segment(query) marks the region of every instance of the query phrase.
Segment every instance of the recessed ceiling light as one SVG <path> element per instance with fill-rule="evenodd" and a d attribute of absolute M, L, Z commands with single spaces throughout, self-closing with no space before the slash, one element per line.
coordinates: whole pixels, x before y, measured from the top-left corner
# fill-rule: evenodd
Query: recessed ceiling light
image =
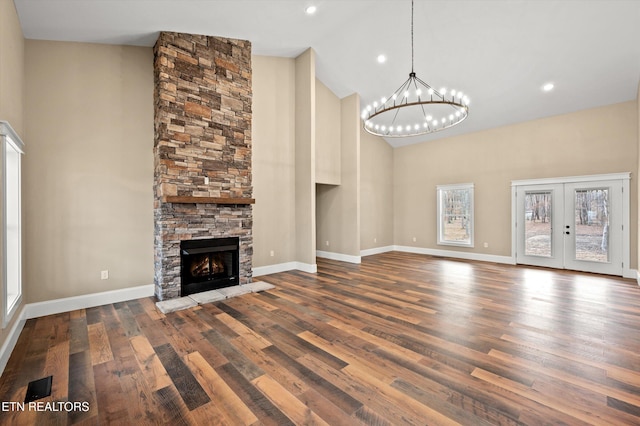
<path fill-rule="evenodd" d="M 311 15 L 315 14 L 317 10 L 317 7 L 313 5 L 309 6 L 305 9 L 306 14 Z"/>
<path fill-rule="evenodd" d="M 552 83 L 547 83 L 542 87 L 543 91 L 548 92 L 554 89 L 554 84 Z"/>
<path fill-rule="evenodd" d="M 383 64 L 381 63 L 385 63 L 387 59 L 385 55 L 381 54 L 377 56 L 377 62 Z"/>

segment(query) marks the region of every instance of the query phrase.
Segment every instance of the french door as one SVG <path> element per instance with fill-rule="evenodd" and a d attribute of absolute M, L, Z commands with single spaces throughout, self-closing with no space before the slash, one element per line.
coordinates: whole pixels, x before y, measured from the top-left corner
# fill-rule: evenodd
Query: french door
<path fill-rule="evenodd" d="M 587 179 L 574 182 L 557 182 L 549 181 L 544 183 L 515 185 L 515 203 L 516 263 L 616 275 L 623 275 L 624 241 L 624 232 L 628 232 L 624 227 L 625 206 L 623 189 L 625 180 L 619 179 L 598 180 Z"/>

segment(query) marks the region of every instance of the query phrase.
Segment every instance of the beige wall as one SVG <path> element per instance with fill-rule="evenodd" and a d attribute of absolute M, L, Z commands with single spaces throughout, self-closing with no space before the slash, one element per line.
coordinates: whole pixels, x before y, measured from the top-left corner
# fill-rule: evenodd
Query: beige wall
<path fill-rule="evenodd" d="M 340 100 L 341 125 L 340 131 L 341 185 L 317 185 L 317 250 L 353 256 L 360 256 L 360 137 L 359 96 L 355 94 Z"/>
<path fill-rule="evenodd" d="M 254 236 L 253 266 L 258 267 L 295 261 L 295 95 L 295 63 L 294 59 L 258 56 L 252 56 L 253 78 L 253 117 L 252 128 L 253 150 L 252 169 L 255 204 L 253 210 Z"/>
<path fill-rule="evenodd" d="M 316 249 L 329 252 L 338 252 L 341 248 L 340 240 L 341 240 L 340 232 L 342 227 L 338 220 L 338 206 L 340 195 L 340 187 L 336 185 L 317 184 L 316 187 Z"/>
<path fill-rule="evenodd" d="M 511 256 L 511 199 L 510 184 L 512 180 L 597 174 L 638 171 L 638 115 L 635 101 L 562 115 L 396 149 L 394 159 L 394 244 L 437 249 L 452 249 L 436 245 L 436 184 L 475 183 L 475 248 L 456 250 L 504 256 Z M 637 200 L 632 196 L 631 209 L 632 239 L 631 250 L 632 268 L 636 267 L 636 252 Z M 637 193 L 637 177 L 633 176 L 631 182 L 632 195 Z M 489 244 L 488 248 L 482 247 L 485 242 Z"/>
<path fill-rule="evenodd" d="M 341 117 L 341 187 L 343 192 L 342 199 L 342 220 L 344 228 L 341 244 L 343 249 L 339 252 L 349 255 L 360 256 L 360 237 L 361 233 L 360 212 L 361 167 L 360 114 L 360 97 L 356 93 L 341 99 L 340 103 Z"/>
<path fill-rule="evenodd" d="M 21 138 L 25 141 L 25 133 L 23 113 L 23 100 L 25 83 L 24 78 L 24 39 L 18 17 L 12 0 L 0 0 L 0 120 L 8 121 Z"/>
<path fill-rule="evenodd" d="M 340 185 L 341 169 L 340 127 L 341 118 L 340 99 L 327 88 L 323 83 L 316 79 L 316 183 L 325 184 Z"/>
<path fill-rule="evenodd" d="M 316 122 L 315 111 L 316 107 L 315 92 L 315 51 L 309 49 L 295 59 L 296 70 L 295 75 L 295 207 L 296 216 L 295 220 L 296 260 L 311 267 L 315 264 L 316 218 L 315 169 L 315 152 Z"/>
<path fill-rule="evenodd" d="M 394 150 L 383 138 L 371 135 L 360 127 L 361 143 L 361 250 L 393 245 L 393 166 Z"/>
<path fill-rule="evenodd" d="M 153 171 L 153 57 L 151 48 L 129 47 L 93 44 L 32 41 L 26 42 L 26 103 L 28 153 L 24 163 L 24 200 L 26 213 L 25 264 L 25 280 L 28 303 L 149 284 L 153 284 L 153 202 L 152 193 Z M 100 270 L 109 270 L 109 280 L 100 280 Z"/>
<path fill-rule="evenodd" d="M 24 73 L 24 39 L 13 1 L 9 0 L 0 0 L 0 120 L 8 121 L 25 143 L 25 150 L 28 154 L 30 148 L 25 134 L 23 100 L 25 84 Z M 4 344 L 9 332 L 19 318 L 16 313 L 4 329 L 0 329 L 0 347 Z M 0 294 L 4 295 L 4 274 L 0 263 Z M 19 313 L 22 309 L 26 298 L 23 296 L 22 302 L 15 312 Z M 3 197 L 0 197 L 0 213 L 2 211 Z M 3 248 L 0 243 L 0 259 L 3 256 L 2 252 Z M 0 242 L 3 232 L 0 228 Z M 0 160 L 0 173 L 3 162 Z M 3 223 L 2 218 L 0 214 L 0 223 Z"/>
<path fill-rule="evenodd" d="M 637 172 L 634 176 L 640 176 L 640 80 L 638 86 L 638 91 L 636 101 L 636 107 L 638 114 L 637 121 L 638 119 L 638 141 L 637 145 L 638 147 L 638 167 Z M 638 241 L 640 241 L 640 223 L 637 223 L 637 227 L 638 233 L 637 232 Z M 640 200 L 640 185 L 638 185 L 638 192 L 636 192 L 637 197 L 636 201 Z M 640 203 L 639 201 L 637 210 L 638 214 L 638 221 L 640 222 L 640 210 Z M 640 250 L 638 250 L 638 263 L 635 265 L 640 265 Z M 638 274 L 638 281 L 640 284 L 640 274 Z"/>

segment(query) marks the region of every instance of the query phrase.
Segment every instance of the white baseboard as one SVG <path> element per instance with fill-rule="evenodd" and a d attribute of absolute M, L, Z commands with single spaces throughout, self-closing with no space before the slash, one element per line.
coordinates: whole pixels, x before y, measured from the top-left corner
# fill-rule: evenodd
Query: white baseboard
<path fill-rule="evenodd" d="M 10 330 L 5 340 L 0 348 L 0 375 L 2 374 L 8 362 L 12 352 L 23 329 L 26 322 L 25 313 L 25 307 L 23 306 L 16 320 Z"/>
<path fill-rule="evenodd" d="M 152 296 L 154 295 L 154 284 L 102 292 L 52 300 L 28 304 L 24 307 L 25 319 L 33 318 L 81 309 L 98 306 Z"/>
<path fill-rule="evenodd" d="M 359 264 L 361 263 L 361 256 L 357 256 L 331 252 L 316 250 L 316 256 L 319 257 L 328 259 L 333 260 L 341 261 L 350 263 Z"/>
<path fill-rule="evenodd" d="M 317 273 L 317 264 L 309 264 L 301 262 L 295 262 L 296 266 L 295 270 L 301 270 L 299 271 L 310 273 Z"/>
<path fill-rule="evenodd" d="M 394 250 L 404 252 L 430 255 L 434 256 L 456 258 L 460 259 L 481 261 L 506 264 L 515 264 L 515 260 L 510 256 L 503 256 L 474 253 L 449 250 L 444 250 L 406 246 L 394 246 Z"/>
<path fill-rule="evenodd" d="M 394 246 L 383 246 L 385 247 L 380 247 L 362 250 L 360 252 L 361 257 L 384 253 L 392 251 L 394 251 Z"/>
<path fill-rule="evenodd" d="M 252 268 L 252 276 L 255 277 L 289 271 L 294 270 L 299 270 L 304 272 L 313 273 L 317 273 L 317 264 L 309 264 L 301 262 L 294 262 L 289 262 Z"/>
<path fill-rule="evenodd" d="M 638 275 L 638 271 L 635 269 L 628 269 L 623 272 L 623 277 L 626 278 L 637 279 Z"/>
<path fill-rule="evenodd" d="M 252 268 L 252 276 L 255 277 L 283 272 L 297 269 L 297 262 L 287 262 L 283 263 Z"/>

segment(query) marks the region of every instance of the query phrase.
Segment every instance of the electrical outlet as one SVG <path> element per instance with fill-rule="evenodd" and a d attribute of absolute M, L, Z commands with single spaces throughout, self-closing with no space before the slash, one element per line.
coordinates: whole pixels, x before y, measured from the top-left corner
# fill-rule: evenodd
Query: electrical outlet
<path fill-rule="evenodd" d="M 103 280 L 107 280 L 109 277 L 109 272 L 108 270 L 105 270 L 101 271 L 101 279 Z"/>
<path fill-rule="evenodd" d="M 270 256 L 273 257 L 274 257 L 275 253 L 274 250 L 271 250 L 270 252 Z"/>
<path fill-rule="evenodd" d="M 326 241 L 325 244 L 327 246 L 329 246 L 329 241 Z"/>
<path fill-rule="evenodd" d="M 416 236 L 415 238 L 414 236 L 412 240 L 414 241 L 412 242 L 414 242 L 418 241 L 417 240 Z"/>
<path fill-rule="evenodd" d="M 209 183 L 209 177 L 205 176 L 204 179 L 205 186 L 206 185 L 210 184 Z"/>
<path fill-rule="evenodd" d="M 488 248 L 489 247 L 489 243 L 487 242 L 484 243 L 484 248 Z"/>
<path fill-rule="evenodd" d="M 377 238 L 375 238 L 373 239 L 374 243 L 377 243 Z"/>

